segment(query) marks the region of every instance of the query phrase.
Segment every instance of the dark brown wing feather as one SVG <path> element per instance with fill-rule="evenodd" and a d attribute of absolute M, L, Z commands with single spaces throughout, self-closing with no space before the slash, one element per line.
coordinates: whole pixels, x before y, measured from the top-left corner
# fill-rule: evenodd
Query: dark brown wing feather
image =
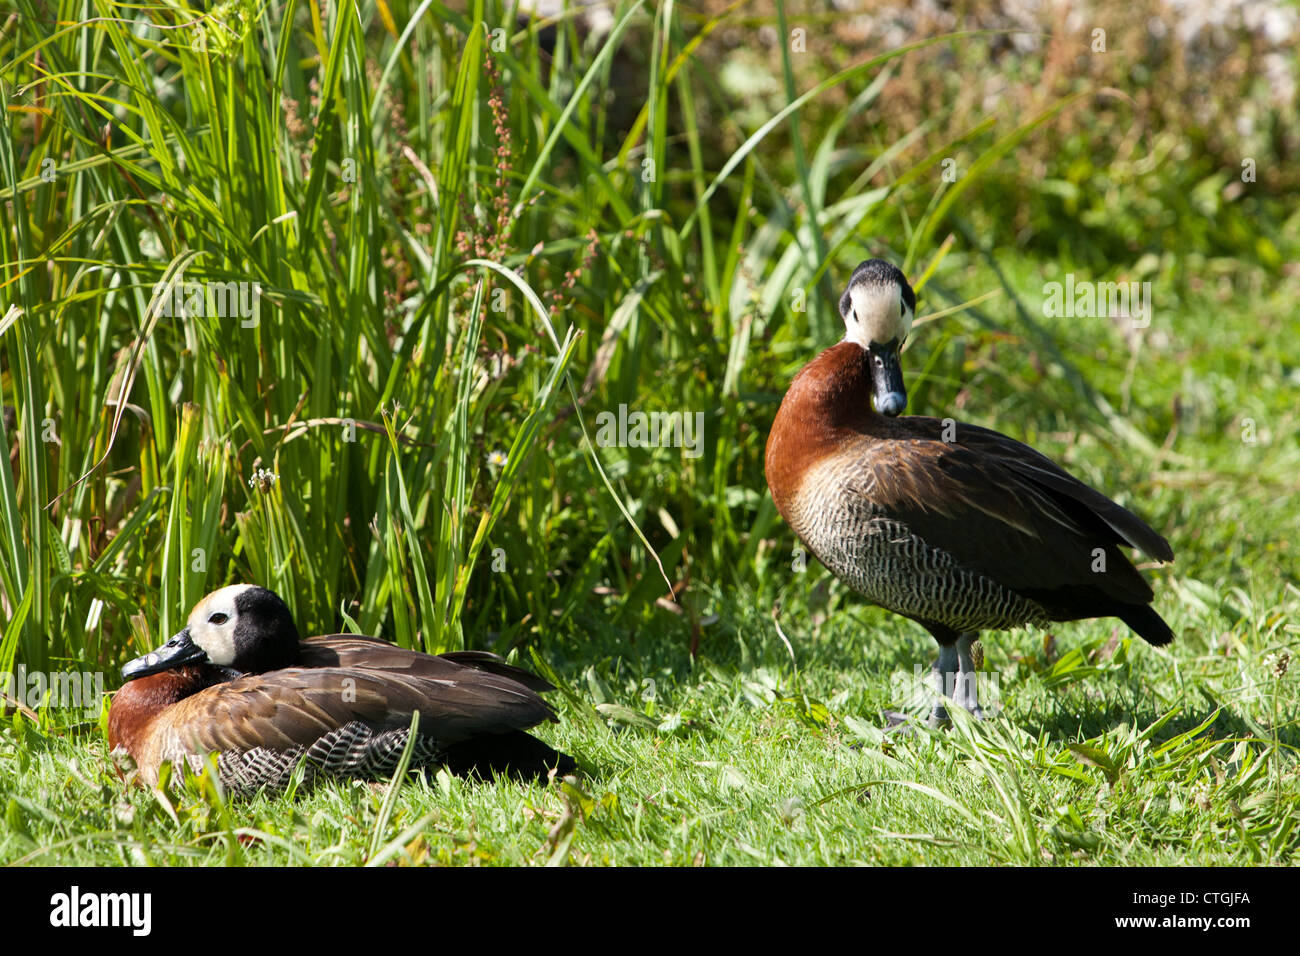
<path fill-rule="evenodd" d="M 539 693 L 555 690 L 549 682 L 523 669 L 507 664 L 496 654 L 475 650 L 451 652 L 435 656 L 399 647 L 377 638 L 346 634 L 336 634 L 309 638 L 300 643 L 299 661 L 303 666 L 320 667 L 360 667 L 365 669 L 440 679 L 459 670 L 470 669 L 507 678 Z"/>
<path fill-rule="evenodd" d="M 1115 542 L 1139 549 L 1153 559 L 1163 562 L 1173 561 L 1174 553 L 1168 541 L 1137 516 L 1095 489 L 1079 480 L 1054 462 L 1031 447 L 992 430 L 972 425 L 960 425 L 957 432 L 958 441 L 972 449 L 994 457 L 1017 473 L 1022 480 L 1037 485 L 1061 498 L 1076 502 L 1111 529 L 1115 536 Z M 925 419 L 936 424 L 931 427 L 942 428 L 942 423 L 934 419 Z"/>
<path fill-rule="evenodd" d="M 180 731 L 189 746 L 202 750 L 243 750 L 255 747 L 282 749 L 294 746 L 309 746 L 324 734 L 356 720 L 380 729 L 408 726 L 413 710 L 420 710 L 420 734 L 453 743 L 481 734 L 495 734 L 524 729 L 554 717 L 553 711 L 535 692 L 510 678 L 467 667 L 437 658 L 420 655 L 425 661 L 410 661 L 410 673 L 399 673 L 393 668 L 363 666 L 337 667 L 296 667 L 261 675 L 248 675 L 203 691 L 176 704 L 168 713 L 169 723 Z"/>
<path fill-rule="evenodd" d="M 943 423 L 935 419 L 912 417 L 897 420 L 900 433 L 889 441 L 869 443 L 862 457 L 860 494 L 867 495 L 876 507 L 902 522 L 929 545 L 945 550 L 964 566 L 982 572 L 1007 587 L 1037 600 L 1057 615 L 1107 613 L 1096 601 L 1147 604 L 1153 597 L 1150 586 L 1115 546 L 1140 541 L 1153 553 L 1173 555 L 1165 541 L 1136 517 L 1021 443 L 985 429 L 959 425 L 953 443 L 941 440 Z M 1093 571 L 1098 547 L 1105 555 L 1105 573 Z"/>
<path fill-rule="evenodd" d="M 498 655 L 488 652 L 468 650 L 464 651 L 444 653 L 442 657 L 460 664 L 509 678 L 539 693 L 543 693 L 555 690 L 554 684 L 526 670 L 507 664 Z"/>

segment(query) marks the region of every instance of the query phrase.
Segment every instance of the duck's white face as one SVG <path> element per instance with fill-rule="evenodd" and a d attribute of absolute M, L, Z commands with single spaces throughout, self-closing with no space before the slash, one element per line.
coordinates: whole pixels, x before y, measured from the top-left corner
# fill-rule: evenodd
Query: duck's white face
<path fill-rule="evenodd" d="M 877 413 L 889 417 L 900 415 L 906 406 L 906 391 L 900 367 L 899 353 L 912 325 L 915 297 L 903 272 L 883 259 L 872 259 L 858 264 L 839 303 L 840 313 L 845 323 L 845 343 L 851 342 L 860 348 L 870 369 L 872 403 Z"/>
<path fill-rule="evenodd" d="M 236 606 L 239 596 L 250 589 L 252 585 L 238 584 L 224 587 L 208 595 L 197 603 L 191 612 L 187 622 L 191 641 L 205 652 L 212 663 L 221 666 L 233 666 L 237 653 L 235 634 L 240 614 Z"/>
<path fill-rule="evenodd" d="M 901 287 L 891 282 L 862 282 L 849 287 L 847 298 L 849 307 L 843 317 L 846 325 L 845 340 L 855 342 L 863 348 L 894 342 L 901 346 L 910 331 L 913 319 L 912 309 L 906 304 Z"/>
<path fill-rule="evenodd" d="M 274 592 L 252 585 L 243 584 L 224 587 L 206 596 L 191 611 L 186 626 L 155 651 L 127 663 L 122 670 L 124 679 L 132 680 L 172 668 L 190 665 L 208 665 L 246 673 L 262 673 L 292 665 L 298 658 L 299 636 L 289 608 Z"/>

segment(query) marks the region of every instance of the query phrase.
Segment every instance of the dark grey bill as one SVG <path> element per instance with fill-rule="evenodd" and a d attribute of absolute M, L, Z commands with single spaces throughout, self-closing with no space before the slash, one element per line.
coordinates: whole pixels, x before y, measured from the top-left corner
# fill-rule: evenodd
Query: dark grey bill
<path fill-rule="evenodd" d="M 121 669 L 124 680 L 130 680 L 192 663 L 206 662 L 208 658 L 206 652 L 192 642 L 188 625 L 175 635 L 159 649 L 129 662 Z"/>
<path fill-rule="evenodd" d="M 867 349 L 871 364 L 873 395 L 875 409 L 879 414 L 895 418 L 905 410 L 907 402 L 907 396 L 902 374 L 899 353 L 899 344 L 896 340 L 882 345 L 873 344 Z"/>

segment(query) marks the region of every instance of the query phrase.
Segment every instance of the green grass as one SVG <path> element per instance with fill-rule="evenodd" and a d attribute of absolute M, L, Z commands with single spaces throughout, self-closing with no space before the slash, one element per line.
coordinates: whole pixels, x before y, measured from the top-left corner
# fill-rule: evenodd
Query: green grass
<path fill-rule="evenodd" d="M 13 467 L 0 467 L 0 670 L 103 672 L 111 690 L 119 664 L 167 638 L 201 594 L 236 579 L 276 588 L 308 634 L 349 627 L 429 650 L 486 646 L 555 675 L 561 721 L 540 733 L 581 762 L 576 780 L 544 787 L 447 779 L 327 786 L 305 796 L 227 805 L 197 782 L 166 796 L 123 786 L 106 753 L 100 721 L 52 707 L 10 708 L 0 727 L 0 861 L 30 863 L 1089 863 L 1117 865 L 1294 863 L 1300 840 L 1297 656 L 1297 301 L 1300 217 L 1266 188 L 1229 194 L 1212 162 L 1174 160 L 1200 133 L 1165 126 L 1137 144 L 1101 141 L 1125 102 L 1086 97 L 1087 77 L 1019 116 L 939 109 L 902 137 L 888 127 L 911 64 L 928 55 L 984 65 L 987 34 L 929 39 L 870 58 L 837 45 L 815 61 L 774 53 L 775 100 L 742 102 L 718 80 L 714 32 L 755 26 L 738 10 L 711 17 L 675 5 L 621 4 L 611 37 L 585 41 L 571 16 L 560 20 L 550 54 L 493 1 L 460 13 L 438 3 L 227 5 L 195 24 L 183 8 L 22 1 L 0 41 L 0 405 L 0 444 Z M 904 707 L 914 664 L 929 665 L 934 643 L 915 625 L 862 603 L 818 567 L 794 573 L 795 541 L 766 496 L 761 451 L 776 404 L 796 369 L 839 336 L 834 292 L 866 254 L 887 254 L 917 280 L 922 315 L 955 310 L 915 330 L 905 356 L 911 411 L 976 421 L 1031 443 L 1147 519 L 1174 544 L 1176 563 L 1148 572 L 1177 641 L 1157 652 L 1112 620 L 985 636 L 986 668 L 1005 709 L 996 721 L 912 736 L 882 735 L 883 711 Z M 1043 316 L 1042 285 L 1070 273 L 1153 282 L 1153 326 Z M 703 452 L 596 446 L 596 414 L 620 407 L 705 414 Z M 260 283 L 260 321 L 161 314 L 160 304 L 179 281 Z M 942 159 L 952 155 L 965 178 L 942 182 Z"/>
<path fill-rule="evenodd" d="M 226 808 L 197 784 L 166 800 L 118 781 L 96 734 L 42 736 L 18 721 L 0 753 L 0 769 L 16 789 L 9 793 L 4 858 L 37 863 L 361 863 L 368 862 L 701 864 L 1096 863 L 1114 865 L 1252 864 L 1293 860 L 1300 821 L 1294 734 L 1296 707 L 1288 678 L 1277 679 L 1255 650 L 1270 643 L 1245 634 L 1216 646 L 1197 633 L 1230 628 L 1225 611 L 1171 613 L 1180 640 L 1171 654 L 1141 645 L 1102 623 L 1071 627 L 1057 659 L 1045 657 L 1041 636 L 1022 632 L 986 641 L 986 666 L 1000 677 L 1004 714 L 993 721 L 896 739 L 881 734 L 880 707 L 902 704 L 890 680 L 931 654 L 930 639 L 917 628 L 876 611 L 848 610 L 815 631 L 787 618 L 801 667 L 797 672 L 763 612 L 715 594 L 719 622 L 710 626 L 695 666 L 683 649 L 686 633 L 669 619 L 634 643 L 607 628 L 550 651 L 572 696 L 561 706 L 562 724 L 542 731 L 553 744 L 581 756 L 578 777 L 551 787 L 418 777 L 400 787 L 391 817 L 380 815 L 388 784 L 331 785 L 296 799 L 258 799 Z M 1293 590 L 1276 610 L 1293 616 L 1300 598 Z"/>

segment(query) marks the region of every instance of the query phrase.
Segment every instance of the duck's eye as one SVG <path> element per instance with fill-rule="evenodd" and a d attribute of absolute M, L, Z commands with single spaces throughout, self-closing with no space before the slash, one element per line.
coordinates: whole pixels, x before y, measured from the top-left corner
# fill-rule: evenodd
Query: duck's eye
<path fill-rule="evenodd" d="M 228 615 L 224 613 L 219 612 L 209 616 L 208 623 L 216 625 L 223 625 L 228 619 Z"/>

